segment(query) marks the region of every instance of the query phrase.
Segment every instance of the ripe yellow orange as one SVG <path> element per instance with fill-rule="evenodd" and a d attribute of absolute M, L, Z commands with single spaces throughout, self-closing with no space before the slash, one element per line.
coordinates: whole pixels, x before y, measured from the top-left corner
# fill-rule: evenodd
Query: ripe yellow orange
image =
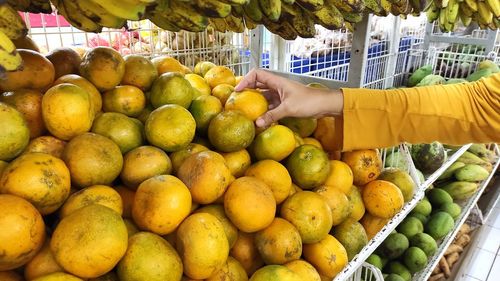
<path fill-rule="evenodd" d="M 119 194 L 121 198 L 123 208 L 123 212 L 122 217 L 124 218 L 131 219 L 132 217 L 132 207 L 135 197 L 135 191 L 120 185 L 120 186 L 113 187 L 115 188 L 115 189 Z"/>
<path fill-rule="evenodd" d="M 289 195 L 291 191 L 292 187 L 292 181 L 290 176 L 286 168 L 280 163 L 276 161 L 267 159 L 257 162 L 248 168 L 245 174 L 247 176 L 252 176 L 257 178 L 263 181 L 272 191 L 277 204 L 279 204 L 285 200 Z"/>
<path fill-rule="evenodd" d="M 89 131 L 92 125 L 94 114 L 91 102 L 90 97 L 86 91 L 80 87 L 72 84 L 64 83 L 50 88 L 44 95 L 42 99 L 42 115 L 46 126 L 50 133 L 56 137 L 63 140 L 69 140 L 74 137 Z"/>
<path fill-rule="evenodd" d="M 202 76 L 195 74 L 187 74 L 183 77 L 190 83 L 193 88 L 197 90 L 197 92 L 194 96 L 194 98 L 205 95 L 211 95 L 211 89 L 210 87 Z"/>
<path fill-rule="evenodd" d="M 338 142 L 338 134 L 341 133 L 340 126 L 342 122 L 340 118 L 335 119 L 334 117 L 325 117 L 317 119 L 317 126 L 314 132 L 314 136 L 322 145 L 323 149 L 329 152 L 333 152 L 340 149 L 341 145 Z"/>
<path fill-rule="evenodd" d="M 347 194 L 351 208 L 351 212 L 349 216 L 349 218 L 351 218 L 357 221 L 358 221 L 362 218 L 365 213 L 365 206 L 363 202 L 361 191 L 361 189 L 353 185 L 350 190 Z"/>
<path fill-rule="evenodd" d="M 2 174 L 0 181 L 0 193 L 7 193 L 21 197 L 33 204 L 42 215 L 50 214 L 59 208 L 68 197 L 71 185 L 70 177 L 70 173 L 64 162 L 60 159 L 48 154 L 42 153 L 28 153 L 17 158 L 8 165 Z"/>
<path fill-rule="evenodd" d="M 208 128 L 208 135 L 210 142 L 218 151 L 227 152 L 234 152 L 248 147 L 253 141 L 255 134 L 255 127 L 253 122 L 240 112 L 236 111 L 223 111 L 213 118 Z"/>
<path fill-rule="evenodd" d="M 279 280 L 288 281 L 299 281 L 303 279 L 300 276 L 286 267 L 281 265 L 268 265 L 259 269 L 251 276 L 250 281 L 281 281 Z"/>
<path fill-rule="evenodd" d="M 233 178 L 229 169 L 226 165 L 223 157 L 218 153 L 211 151 L 202 151 L 187 158 L 180 167 L 177 173 L 179 177 L 186 185 L 188 187 L 194 202 L 202 204 L 209 204 L 213 202 L 223 195 Z"/>
<path fill-rule="evenodd" d="M 120 194 L 114 189 L 108 186 L 102 185 L 96 185 L 85 188 L 74 193 L 69 197 L 61 208 L 60 213 L 60 217 L 63 218 L 69 215 L 75 211 L 83 207 L 93 204 L 99 204 L 107 207 L 117 212 L 121 216 L 123 212 L 123 206 Z"/>
<path fill-rule="evenodd" d="M 249 279 L 245 270 L 239 261 L 230 256 L 229 256 L 226 262 L 222 268 L 214 274 L 205 280 L 208 281 L 232 281 L 230 280 L 239 281 L 245 281 Z"/>
<path fill-rule="evenodd" d="M 338 225 L 343 222 L 347 218 L 348 218 L 352 210 L 351 209 L 352 207 L 346 194 L 328 185 L 324 185 L 314 190 L 314 191 L 319 194 L 324 198 L 325 198 L 332 212 L 333 226 Z"/>
<path fill-rule="evenodd" d="M 4 103 L 0 102 L 0 126 L 3 128 L 0 132 L 0 160 L 8 161 L 17 156 L 22 152 L 29 143 L 30 131 L 26 122 L 22 114 L 14 108 Z"/>
<path fill-rule="evenodd" d="M 120 177 L 124 184 L 128 187 L 135 190 L 142 182 L 154 176 L 165 174 L 170 174 L 172 170 L 172 162 L 166 153 L 160 149 L 152 146 L 140 146 L 128 152 L 124 157 L 124 163 L 123 168 L 120 174 Z"/>
<path fill-rule="evenodd" d="M 42 108 L 41 104 L 43 95 L 41 91 L 26 89 L 22 89 L 10 92 L 5 92 L 0 95 L 0 101 L 10 105 L 17 109 L 24 117 L 27 123 L 28 127 L 30 131 L 30 138 L 32 139 L 42 135 L 46 130 L 44 122 L 42 116 Z"/>
<path fill-rule="evenodd" d="M 257 90 L 252 90 L 248 89 L 241 92 L 234 92 L 230 95 L 225 104 L 225 110 L 238 110 L 247 116 L 250 120 L 254 121 L 268 110 L 268 103 L 264 96 Z"/>
<path fill-rule="evenodd" d="M 281 161 L 290 155 L 294 150 L 296 146 L 295 138 L 293 132 L 288 128 L 284 126 L 280 125 L 275 125 L 270 127 L 258 135 L 256 137 L 255 141 L 253 145 L 253 151 L 257 160 L 270 159 L 277 161 Z"/>
<path fill-rule="evenodd" d="M 300 259 L 283 264 L 288 268 L 297 274 L 304 280 L 317 281 L 321 281 L 320 275 L 319 274 L 317 270 L 309 263 L 304 260 Z"/>
<path fill-rule="evenodd" d="M 212 96 L 201 96 L 194 99 L 190 105 L 189 110 L 194 118 L 196 122 L 196 126 L 197 132 L 201 134 L 206 135 L 209 125 L 211 120 L 222 111 L 222 106 L 220 102 L 216 97 Z"/>
<path fill-rule="evenodd" d="M 221 84 L 219 85 L 218 85 L 212 89 L 212 95 L 218 98 L 223 106 L 226 102 L 229 97 L 234 91 L 234 86 L 227 84 Z"/>
<path fill-rule="evenodd" d="M 307 191 L 302 191 L 296 193 L 287 199 L 283 204 L 281 208 L 281 217 L 292 223 L 299 231 L 303 243 L 315 243 L 325 238 L 332 226 L 332 221 L 331 210 L 324 198 L 315 192 Z"/>
<path fill-rule="evenodd" d="M 50 248 L 58 264 L 68 272 L 83 278 L 94 278 L 102 275 L 113 269 L 123 256 L 127 248 L 128 240 L 127 229 L 120 215 L 107 207 L 97 204 L 86 206 L 75 211 L 60 221 L 55 230 L 51 239 Z"/>
<path fill-rule="evenodd" d="M 347 252 L 340 242 L 334 237 L 328 234 L 324 239 L 316 243 L 310 244 L 305 244 L 303 248 L 304 259 L 309 262 L 317 269 L 320 274 L 329 278 L 329 280 L 333 279 L 347 264 L 348 260 Z"/>
<path fill-rule="evenodd" d="M 363 188 L 362 195 L 363 201 L 368 212 L 373 215 L 382 218 L 391 218 L 400 211 L 404 203 L 404 199 L 401 190 L 397 186 L 390 182 L 381 180 L 376 180 L 369 183 Z"/>
<path fill-rule="evenodd" d="M 19 274 L 12 270 L 10 271 L 0 271 L 0 280 L 5 281 L 24 281 L 24 279 Z"/>
<path fill-rule="evenodd" d="M 154 65 L 157 69 L 158 75 L 161 75 L 168 72 L 176 72 L 182 74 L 184 74 L 185 71 L 182 65 L 179 61 L 174 58 L 166 56 L 160 56 L 162 57 L 157 57 L 152 59 L 153 66 Z"/>
<path fill-rule="evenodd" d="M 63 83 L 67 83 L 75 85 L 80 87 L 86 91 L 89 95 L 94 115 L 101 111 L 102 107 L 102 98 L 101 94 L 95 86 L 91 82 L 84 78 L 78 75 L 74 74 L 68 74 L 58 78 L 53 84 L 55 86 Z"/>
<path fill-rule="evenodd" d="M 238 230 L 225 214 L 223 205 L 217 204 L 211 204 L 195 210 L 194 213 L 206 213 L 210 214 L 214 216 L 222 223 L 230 248 L 234 245 L 238 237 Z"/>
<path fill-rule="evenodd" d="M 50 249 L 50 240 L 47 240 L 43 246 L 40 250 L 25 266 L 24 273 L 24 277 L 28 280 L 32 280 L 36 278 L 56 272 L 60 272 L 65 271 L 57 263 Z"/>
<path fill-rule="evenodd" d="M 49 154 L 57 158 L 61 158 L 66 144 L 66 142 L 56 138 L 52 136 L 41 136 L 31 140 L 26 148 L 23 152 L 23 154 L 37 152 Z"/>
<path fill-rule="evenodd" d="M 178 105 L 170 104 L 154 110 L 150 115 L 145 124 L 145 134 L 148 142 L 168 152 L 174 152 L 186 148 L 193 139 L 195 134 L 196 126 L 196 122 L 190 113 L 184 108 Z"/>
<path fill-rule="evenodd" d="M 308 137 L 303 139 L 303 144 L 308 144 L 313 145 L 319 148 L 319 149 L 323 150 L 323 148 L 320 142 L 314 138 Z"/>
<path fill-rule="evenodd" d="M 380 175 L 382 168 L 382 162 L 376 150 L 355 150 L 357 151 L 345 152 L 342 155 L 342 161 L 346 163 L 351 169 L 353 173 L 353 182 L 355 185 L 362 186 L 376 179 Z"/>
<path fill-rule="evenodd" d="M 303 138 L 308 137 L 313 134 L 317 127 L 317 119 L 313 118 L 302 118 L 289 117 L 279 120 L 279 123 L 285 126 L 286 126 Z"/>
<path fill-rule="evenodd" d="M 125 71 L 121 83 L 123 85 L 131 85 L 137 87 L 143 91 L 146 91 L 150 89 L 154 80 L 158 77 L 157 69 L 151 61 L 146 58 L 142 56 L 136 55 L 128 55 L 124 57 L 125 65 Z"/>
<path fill-rule="evenodd" d="M 275 218 L 271 224 L 264 229 L 257 232 L 255 236 L 255 243 L 260 254 L 266 264 L 284 264 L 291 261 L 299 259 L 302 254 L 302 244 L 301 237 L 297 229 L 289 222 L 281 218 Z"/>
<path fill-rule="evenodd" d="M 194 68 L 194 73 L 199 75 L 202 77 L 206 76 L 205 75 L 211 68 L 216 66 L 214 63 L 206 61 L 201 61 L 197 63 Z"/>
<path fill-rule="evenodd" d="M 119 147 L 111 140 L 105 137 L 92 133 L 86 133 L 73 138 L 66 146 L 62 158 L 66 164 L 70 171 L 72 184 L 77 187 L 81 188 L 94 185 L 110 185 L 119 175 L 123 165 L 123 158 Z"/>
<path fill-rule="evenodd" d="M 224 207 L 227 215 L 234 224 L 241 230 L 245 232 L 255 232 L 265 228 L 271 224 L 274 218 L 276 210 L 276 203 L 272 191 L 265 183 L 258 179 L 253 177 L 242 177 L 235 180 L 229 187 L 224 196 Z M 259 202 L 259 204 L 255 204 L 255 202 Z"/>
<path fill-rule="evenodd" d="M 246 233 L 241 231 L 238 233 L 238 237 L 234 245 L 230 251 L 230 256 L 238 260 L 243 267 L 247 273 L 249 275 L 253 274 L 256 270 L 264 265 L 264 263 L 255 245 L 254 240 L 255 233 Z"/>
<path fill-rule="evenodd" d="M 141 89 L 134 86 L 126 85 L 124 86 L 118 86 L 108 91 L 103 94 L 103 110 L 106 112 L 115 112 L 124 114 L 130 117 L 135 117 L 139 116 L 145 107 L 146 103 L 146 99 L 144 94 Z"/>
<path fill-rule="evenodd" d="M 369 213 L 366 213 L 360 221 L 360 222 L 365 230 L 367 235 L 368 240 L 372 239 L 388 222 L 390 219 L 381 218 L 374 216 Z"/>
<path fill-rule="evenodd" d="M 8 194 L 0 194 L 0 226 L 0 251 L 2 254 L 0 257 L 0 271 L 5 271 L 17 268 L 25 264 L 32 259 L 43 245 L 45 238 L 45 225 L 42 217 L 35 207 L 25 200 L 19 197 Z"/>
<path fill-rule="evenodd" d="M 228 84 L 232 86 L 236 86 L 236 81 L 234 73 L 228 68 L 224 66 L 216 66 L 211 68 L 205 73 L 204 77 L 205 79 L 212 89 L 218 85 L 223 84 Z"/>
<path fill-rule="evenodd" d="M 187 80 L 181 74 L 177 73 L 170 72 L 160 75 L 154 82 L 151 89 L 150 96 L 150 101 L 153 107 L 157 108 L 167 104 L 176 104 L 181 106 L 187 109 L 192 102 L 195 90 Z"/>
<path fill-rule="evenodd" d="M 33 280 L 34 281 L 84 281 L 83 279 L 79 278 L 74 275 L 63 272 L 56 272 L 50 274 L 39 277 Z"/>
<path fill-rule="evenodd" d="M 191 195 L 187 187 L 178 178 L 168 175 L 160 175 L 149 179 L 140 184 L 136 192 L 132 209 L 132 214 L 134 221 L 140 229 L 147 230 L 158 234 L 163 235 L 173 232 L 179 225 L 189 214 L 191 210 Z"/>
<path fill-rule="evenodd" d="M 206 151 L 209 149 L 203 145 L 194 142 L 189 144 L 186 148 L 176 151 L 170 154 L 170 158 L 172 163 L 173 171 L 174 174 L 177 174 L 178 171 L 183 162 L 192 155 L 197 153 L 199 152 Z"/>
<path fill-rule="evenodd" d="M 345 163 L 341 161 L 335 160 L 330 160 L 330 172 L 324 184 L 325 185 L 330 186 L 346 194 L 350 191 L 351 187 L 353 184 L 353 174 L 349 166 Z"/>
<path fill-rule="evenodd" d="M 222 224 L 215 216 L 205 213 L 197 213 L 190 216 L 184 220 L 177 231 L 177 249 L 184 265 L 184 274 L 191 278 L 200 279 L 208 278 L 223 267 L 228 257 L 229 251 L 229 245 Z"/>
<path fill-rule="evenodd" d="M 243 149 L 238 151 L 226 153 L 222 153 L 222 155 L 226 161 L 226 165 L 229 169 L 230 170 L 232 175 L 237 178 L 243 176 L 248 168 L 251 164 L 251 160 L 250 155 L 246 149 Z"/>
<path fill-rule="evenodd" d="M 107 91 L 112 89 L 120 83 L 123 77 L 125 70 L 125 61 L 119 53 L 113 49 L 108 47 L 96 47 L 86 52 L 83 58 L 79 69 L 80 75 L 88 80 L 95 85 L 98 90 L 102 92 Z"/>
<path fill-rule="evenodd" d="M 136 119 L 131 118 L 121 113 L 111 112 L 106 112 L 98 115 L 93 124 L 91 130 L 94 133 L 107 137 L 117 144 L 123 154 L 127 153 L 131 150 L 138 147 L 143 144 L 144 139 L 143 132 L 143 126 L 141 122 Z"/>

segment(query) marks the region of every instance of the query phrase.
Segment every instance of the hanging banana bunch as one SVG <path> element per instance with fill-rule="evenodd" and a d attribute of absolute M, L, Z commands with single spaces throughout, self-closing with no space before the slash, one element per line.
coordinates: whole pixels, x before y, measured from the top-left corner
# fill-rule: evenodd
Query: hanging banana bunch
<path fill-rule="evenodd" d="M 6 71 L 15 71 L 22 67 L 22 60 L 20 56 L 17 52 L 14 44 L 11 40 L 17 39 L 26 36 L 28 30 L 23 20 L 17 11 L 8 3 L 5 2 L 0 5 L 0 77 L 4 75 Z"/>

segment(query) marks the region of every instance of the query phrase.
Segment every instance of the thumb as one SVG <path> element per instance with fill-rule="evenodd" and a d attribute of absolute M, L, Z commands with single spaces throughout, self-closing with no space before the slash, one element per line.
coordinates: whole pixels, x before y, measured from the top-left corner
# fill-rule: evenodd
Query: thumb
<path fill-rule="evenodd" d="M 256 125 L 259 127 L 266 127 L 286 116 L 285 108 L 281 103 L 279 106 L 273 109 L 268 111 L 263 115 L 259 117 L 256 121 Z"/>

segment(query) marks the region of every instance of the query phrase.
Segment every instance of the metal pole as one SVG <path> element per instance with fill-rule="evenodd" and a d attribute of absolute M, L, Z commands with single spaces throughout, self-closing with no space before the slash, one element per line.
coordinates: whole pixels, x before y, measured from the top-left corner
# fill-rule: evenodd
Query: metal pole
<path fill-rule="evenodd" d="M 351 51 L 351 57 L 349 67 L 348 81 L 347 84 L 349 87 L 356 88 L 362 87 L 365 77 L 366 62 L 368 54 L 368 49 L 370 37 L 370 24 L 372 16 L 370 13 L 369 15 L 365 16 L 363 20 L 355 25 L 355 30 L 353 34 L 353 39 Z"/>
<path fill-rule="evenodd" d="M 262 65 L 263 39 L 264 31 L 262 25 L 259 25 L 258 27 L 250 31 L 250 69 L 257 68 L 261 67 Z"/>
<path fill-rule="evenodd" d="M 392 37 L 389 43 L 390 44 L 389 49 L 389 55 L 384 77 L 389 77 L 384 82 L 383 88 L 385 89 L 393 86 L 396 69 L 396 65 L 398 60 L 400 43 L 400 27 L 401 21 L 400 17 L 393 16 L 393 24 L 394 28 L 392 33 Z"/>

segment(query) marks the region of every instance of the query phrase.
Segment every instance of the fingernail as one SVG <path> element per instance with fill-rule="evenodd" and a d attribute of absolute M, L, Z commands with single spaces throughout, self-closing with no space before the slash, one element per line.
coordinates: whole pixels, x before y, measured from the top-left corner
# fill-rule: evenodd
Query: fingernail
<path fill-rule="evenodd" d="M 261 118 L 258 118 L 256 121 L 256 125 L 259 127 L 263 127 L 265 125 L 265 121 Z"/>

